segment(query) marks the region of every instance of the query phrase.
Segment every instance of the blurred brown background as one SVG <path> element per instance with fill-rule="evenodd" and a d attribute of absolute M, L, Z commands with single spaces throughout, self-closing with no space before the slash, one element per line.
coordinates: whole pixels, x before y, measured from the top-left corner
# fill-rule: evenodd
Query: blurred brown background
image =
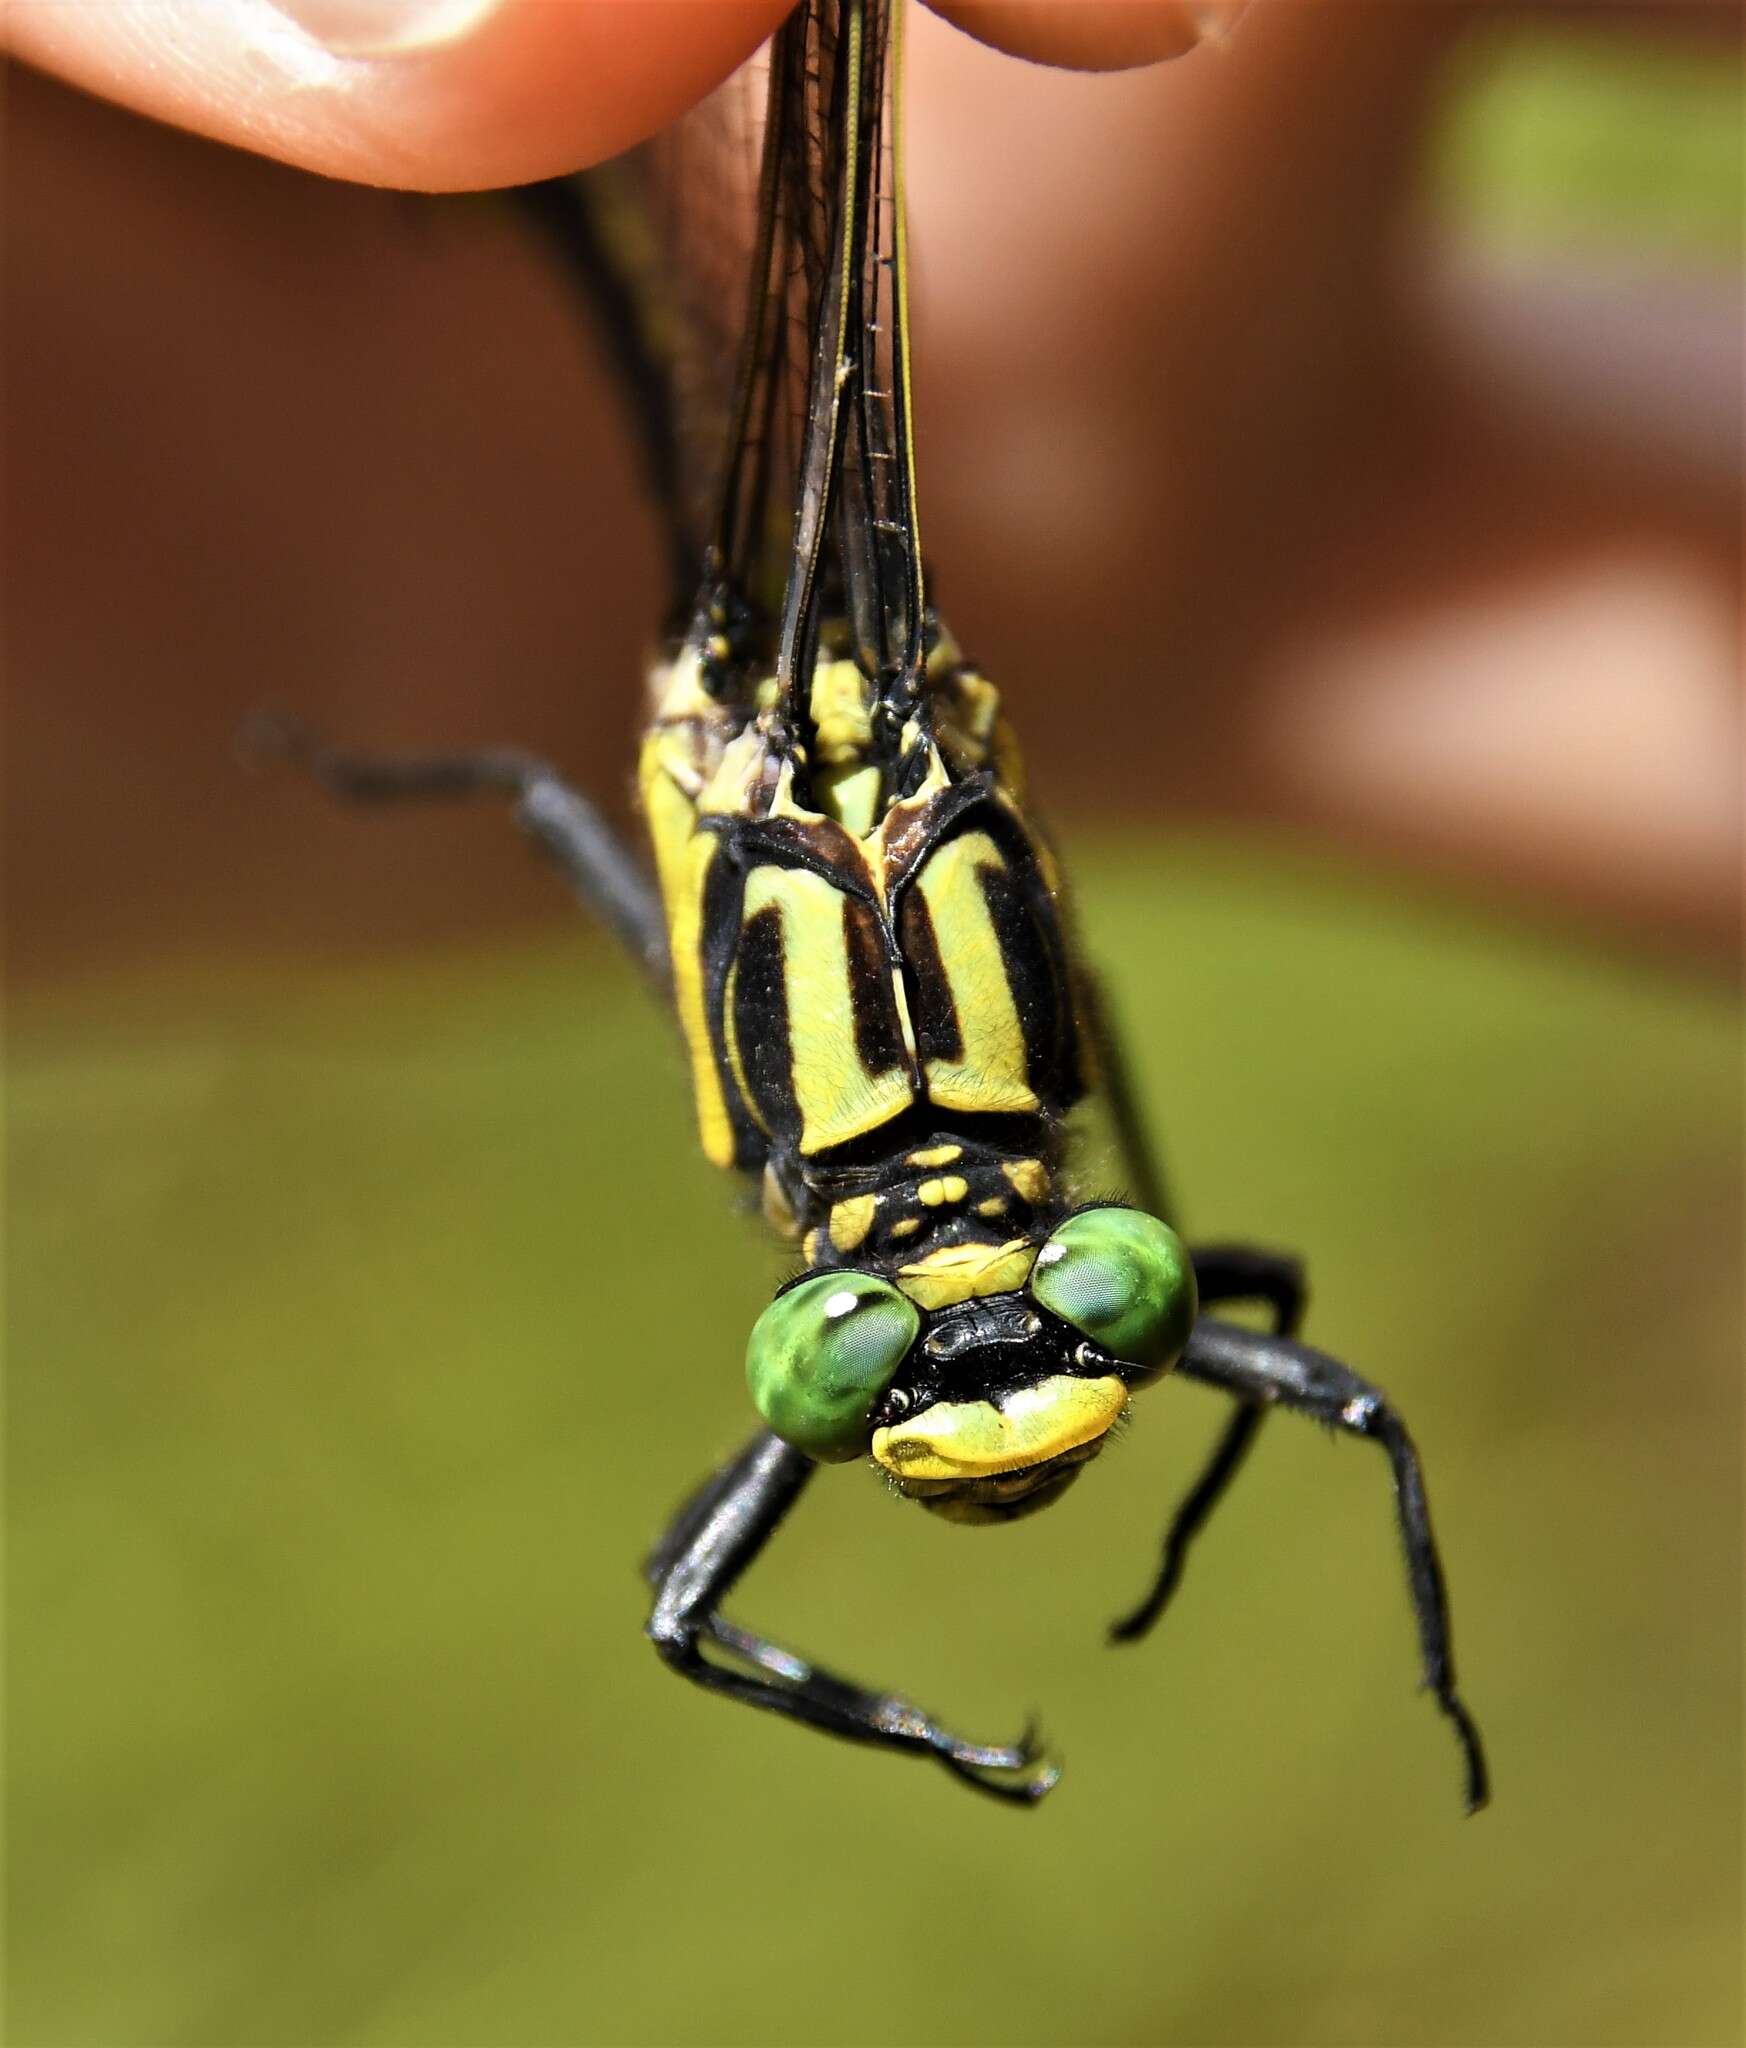
<path fill-rule="evenodd" d="M 1495 897 L 1713 955 L 1737 934 L 1740 326 L 1726 122 L 1689 127 L 1675 105 L 1688 75 L 1710 108 L 1739 85 L 1732 10 L 1282 4 L 1255 8 L 1228 49 L 1122 77 L 1066 76 L 1002 59 L 925 18 L 915 38 L 913 167 L 924 510 L 938 594 L 958 632 L 1012 692 L 1054 808 L 1286 819 L 1469 879 Z M 585 332 L 539 249 L 488 200 L 429 204 L 324 181 L 139 121 L 20 72 L 8 102 L 12 965 L 25 973 L 198 943 L 428 935 L 550 913 L 537 881 L 487 820 L 402 822 L 392 863 L 368 861 L 297 793 L 238 775 L 227 744 L 239 715 L 266 701 L 362 741 L 511 739 L 547 750 L 602 793 L 621 797 L 656 577 L 629 451 Z"/>

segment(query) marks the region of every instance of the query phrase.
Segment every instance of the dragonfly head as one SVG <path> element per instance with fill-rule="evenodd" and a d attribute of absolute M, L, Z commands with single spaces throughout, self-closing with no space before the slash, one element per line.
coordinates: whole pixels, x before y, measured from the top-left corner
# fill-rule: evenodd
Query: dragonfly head
<path fill-rule="evenodd" d="M 781 1292 L 759 1319 L 748 1347 L 748 1377 L 754 1400 L 774 1432 L 821 1462 L 845 1462 L 869 1454 L 903 1492 L 953 1520 L 985 1522 L 1011 1519 L 1056 1499 L 1103 1443 L 1136 1389 L 1168 1371 L 1188 1341 L 1198 1304 L 1187 1250 L 1167 1226 L 1137 1210 L 1106 1205 L 1077 1211 L 1026 1252 L 1022 1285 L 945 1300 L 907 1275 L 854 1267 L 809 1274 Z M 1013 1250 L 1008 1246 L 996 1270 L 1010 1282 Z"/>

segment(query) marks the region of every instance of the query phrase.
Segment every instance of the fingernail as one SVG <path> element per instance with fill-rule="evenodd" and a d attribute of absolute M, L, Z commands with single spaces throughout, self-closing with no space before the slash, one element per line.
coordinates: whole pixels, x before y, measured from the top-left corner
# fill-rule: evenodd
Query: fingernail
<path fill-rule="evenodd" d="M 439 46 L 469 33 L 498 10 L 499 0 L 269 0 L 272 7 L 328 51 L 339 56 L 370 57 L 409 54 Z"/>

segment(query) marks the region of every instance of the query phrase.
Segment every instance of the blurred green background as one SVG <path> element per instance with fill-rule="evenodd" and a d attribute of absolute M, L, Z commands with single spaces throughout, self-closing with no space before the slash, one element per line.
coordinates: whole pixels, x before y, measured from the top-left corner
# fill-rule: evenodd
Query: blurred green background
<path fill-rule="evenodd" d="M 1309 1333 L 1388 1387 L 1419 1437 L 1451 1579 L 1462 1680 L 1491 1746 L 1496 1805 L 1464 1822 L 1454 1745 L 1422 1697 L 1381 1457 L 1276 1419 L 1155 1639 L 1114 1652 L 1101 1631 L 1145 1584 L 1164 1519 L 1220 1419 L 1199 1389 L 1165 1386 L 1138 1404 L 1133 1430 L 1054 1511 L 1000 1533 L 942 1526 L 853 1470 L 826 1475 L 743 1592 L 742 1616 L 992 1738 L 1040 1712 L 1068 1774 L 1035 1814 L 978 1803 L 945 1778 L 701 1698 L 663 1673 L 641 1640 L 640 1554 L 674 1502 L 748 1426 L 739 1354 L 778 1262 L 696 1151 L 678 1053 L 624 967 L 584 925 L 529 922 L 554 896 L 494 818 L 336 821 L 300 791 L 234 787 L 222 737 L 264 671 L 234 672 L 205 724 L 79 653 L 13 759 L 44 874 L 9 1000 L 7 1106 L 9 2034 L 28 2048 L 161 2044 L 1174 2043 L 1731 2044 L 1741 2037 L 1740 1006 L 1715 968 L 1522 905 L 1393 879 L 1374 850 L 1341 857 L 1264 826 L 1181 829 L 1069 799 L 1054 820 L 1194 1232 L 1302 1248 L 1314 1283 Z M 1737 71 L 1708 45 L 1641 58 L 1563 16 L 1475 39 L 1429 153 L 1437 204 L 1463 234 L 1512 252 L 1604 245 L 1724 273 L 1739 266 Z M 189 584 L 287 676 L 321 669 L 321 629 L 217 578 L 194 547 Z M 418 671 L 417 737 L 500 735 L 498 710 Z M 1056 765 L 1051 700 L 1010 661 L 1044 785 Z M 615 725 L 565 756 L 604 789 L 624 752 Z M 527 870 L 502 940 L 478 937 L 478 902 Z M 229 160 L 191 145 L 182 205 Z M 264 243 L 275 290 L 311 245 Z"/>
<path fill-rule="evenodd" d="M 746 1428 L 738 1352 L 774 1267 L 692 1148 L 678 1058 L 625 971 L 595 939 L 339 970 L 127 976 L 22 1004 L 12 1052 L 12 1975 L 19 2042 L 1727 2042 L 1737 2037 L 1740 1849 L 1738 1035 L 1732 1006 L 1713 991 L 1227 843 L 1081 837 L 1078 866 L 1092 949 L 1110 968 L 1196 1229 L 1311 1249 L 1314 1335 L 1385 1381 L 1420 1437 L 1452 1578 L 1462 1670 L 1495 1758 L 1495 1808 L 1464 1822 L 1453 1744 L 1420 1698 L 1381 1458 L 1277 1419 L 1158 1637 L 1118 1653 L 1099 1630 L 1145 1581 L 1163 1516 L 1216 1421 L 1199 1390 L 1165 1387 L 1139 1404 L 1132 1433 L 1056 1510 L 1002 1533 L 954 1530 L 901 1507 L 858 1470 L 827 1474 L 743 1593 L 737 1611 L 998 1739 L 1036 1707 L 1068 1759 L 1060 1791 L 1033 1815 L 989 1808 L 944 1778 L 695 1696 L 641 1644 L 640 1549 L 691 1479 Z"/>

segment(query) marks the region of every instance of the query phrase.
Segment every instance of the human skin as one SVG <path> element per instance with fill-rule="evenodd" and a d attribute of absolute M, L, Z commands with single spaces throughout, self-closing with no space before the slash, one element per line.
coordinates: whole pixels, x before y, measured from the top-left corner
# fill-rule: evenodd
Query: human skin
<path fill-rule="evenodd" d="M 61 0 L 12 0 L 3 17 L 10 49 L 48 72 L 134 110 L 326 175 L 427 191 L 489 188 L 543 178 L 595 163 L 663 128 L 749 56 L 788 13 L 788 0 L 227 0 L 114 0 L 92 7 Z M 1208 0 L 958 0 L 937 10 L 980 39 L 1016 55 L 1077 68 L 1114 70 L 1181 54 L 1238 9 Z"/>

